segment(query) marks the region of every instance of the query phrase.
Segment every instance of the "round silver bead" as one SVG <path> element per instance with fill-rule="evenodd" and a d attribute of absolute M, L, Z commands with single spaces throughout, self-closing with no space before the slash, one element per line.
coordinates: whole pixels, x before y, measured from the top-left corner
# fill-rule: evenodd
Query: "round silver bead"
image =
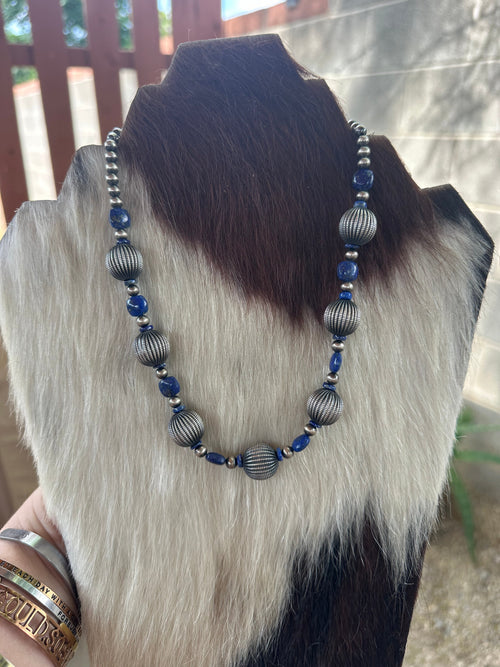
<path fill-rule="evenodd" d="M 166 368 L 158 368 L 156 371 L 156 376 L 160 379 L 162 379 L 168 376 L 168 369 Z"/>
<path fill-rule="evenodd" d="M 326 378 L 327 383 L 335 385 L 337 384 L 339 379 L 339 375 L 336 373 L 329 373 Z"/>
<path fill-rule="evenodd" d="M 336 352 L 341 352 L 345 349 L 345 345 L 343 341 L 338 340 L 334 340 L 331 345 L 332 350 Z"/>
<path fill-rule="evenodd" d="M 204 431 L 204 426 L 201 417 L 193 410 L 184 410 L 173 415 L 170 420 L 168 427 L 168 431 L 173 440 L 180 446 L 185 447 L 194 445 L 200 441 Z"/>
<path fill-rule="evenodd" d="M 234 469 L 236 466 L 236 461 L 235 457 L 228 457 L 226 460 L 226 467 L 230 469 Z"/>
<path fill-rule="evenodd" d="M 313 422 L 322 425 L 330 425 L 337 421 L 342 412 L 343 406 L 343 402 L 341 398 L 335 391 L 322 388 L 315 391 L 309 398 L 307 402 L 307 412 Z"/>
<path fill-rule="evenodd" d="M 194 449 L 194 453 L 197 454 L 195 455 L 201 458 L 207 455 L 207 449 L 204 445 L 200 445 Z"/>
<path fill-rule="evenodd" d="M 371 154 L 371 150 L 369 146 L 365 145 L 360 147 L 357 151 L 357 156 L 361 158 L 362 157 L 367 157 Z"/>
<path fill-rule="evenodd" d="M 111 197 L 110 200 L 110 205 L 115 208 L 116 207 L 121 207 L 123 206 L 123 202 L 120 197 Z"/>
<path fill-rule="evenodd" d="M 261 480 L 269 478 L 275 474 L 278 468 L 279 463 L 276 452 L 268 443 L 261 443 L 248 448 L 243 455 L 243 467 L 247 475 L 253 479 Z"/>
<path fill-rule="evenodd" d="M 356 195 L 356 199 L 360 201 L 368 201 L 370 197 L 370 195 L 368 191 L 358 191 L 358 193 Z"/>
<path fill-rule="evenodd" d="M 366 135 L 359 136 L 357 140 L 357 144 L 360 145 L 365 145 L 369 144 L 370 139 L 368 135 L 364 134 Z"/>
<path fill-rule="evenodd" d="M 169 398 L 169 403 L 170 407 L 174 408 L 180 406 L 182 403 L 182 401 L 180 397 L 178 396 L 173 397 Z"/>
<path fill-rule="evenodd" d="M 309 436 L 311 437 L 315 435 L 316 435 L 317 431 L 316 427 L 315 427 L 308 423 L 304 427 L 304 433 Z"/>
<path fill-rule="evenodd" d="M 112 172 L 108 173 L 107 173 L 105 178 L 107 183 L 109 184 L 118 183 L 118 177 L 116 173 Z"/>
<path fill-rule="evenodd" d="M 366 157 L 362 157 L 362 158 L 358 160 L 357 165 L 358 167 L 363 168 L 367 168 L 371 166 L 371 162 L 370 158 Z"/>
<path fill-rule="evenodd" d="M 377 220 L 373 212 L 366 208 L 358 207 L 354 207 L 342 215 L 339 225 L 339 232 L 341 237 L 345 243 L 359 245 L 363 245 L 372 240 L 375 235 L 377 228 Z"/>
<path fill-rule="evenodd" d="M 165 363 L 170 350 L 169 342 L 166 336 L 153 329 L 139 334 L 134 341 L 134 346 L 135 352 L 140 362 L 144 365 L 154 367 Z"/>
<path fill-rule="evenodd" d="M 119 229 L 114 232 L 115 239 L 123 239 L 128 238 L 128 233 L 126 230 L 122 229 Z"/>
<path fill-rule="evenodd" d="M 353 283 L 351 282 L 345 282 L 340 284 L 342 285 L 340 286 L 342 291 L 351 291 L 354 287 Z"/>
<path fill-rule="evenodd" d="M 118 156 L 116 152 L 112 151 L 106 151 L 105 154 L 105 158 L 107 162 L 116 162 L 118 158 Z"/>
<path fill-rule="evenodd" d="M 141 272 L 143 267 L 143 259 L 141 254 L 135 247 L 130 244 L 116 244 L 107 254 L 105 262 L 106 267 L 113 277 L 119 280 L 124 281 L 136 279 Z"/>
<path fill-rule="evenodd" d="M 112 162 L 106 164 L 106 172 L 109 174 L 114 173 L 112 174 L 116 174 L 118 171 L 118 167 L 116 163 Z"/>
<path fill-rule="evenodd" d="M 104 143 L 104 147 L 109 150 L 113 150 L 117 148 L 118 145 L 116 141 L 112 138 L 107 138 L 105 142 Z"/>
<path fill-rule="evenodd" d="M 324 315 L 324 325 L 334 336 L 347 336 L 353 333 L 359 325 L 360 317 L 359 309 L 352 300 L 344 299 L 340 299 L 329 304 L 326 309 Z"/>
<path fill-rule="evenodd" d="M 352 260 L 354 261 L 358 259 L 359 255 L 358 251 L 352 250 L 346 251 L 345 256 L 345 258 L 348 260 Z"/>
<path fill-rule="evenodd" d="M 116 185 L 109 185 L 107 188 L 108 193 L 114 197 L 120 195 L 120 188 Z"/>
<path fill-rule="evenodd" d="M 142 315 L 143 316 L 139 316 L 136 318 L 136 322 L 139 327 L 143 327 L 148 325 L 150 324 L 150 320 L 148 316 Z"/>
<path fill-rule="evenodd" d="M 127 292 L 130 296 L 134 296 L 139 294 L 140 290 L 138 285 L 136 284 L 132 284 L 127 287 Z"/>
<path fill-rule="evenodd" d="M 282 453 L 284 457 L 288 459 L 293 457 L 294 453 L 294 451 L 288 446 L 282 448 Z"/>

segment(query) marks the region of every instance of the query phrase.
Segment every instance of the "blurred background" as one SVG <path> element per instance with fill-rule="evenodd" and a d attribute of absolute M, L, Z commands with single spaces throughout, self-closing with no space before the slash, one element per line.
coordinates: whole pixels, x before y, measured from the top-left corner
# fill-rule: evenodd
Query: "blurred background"
<path fill-rule="evenodd" d="M 316 0 L 92 0 L 1 0 L 0 37 L 0 237 L 22 201 L 56 198 L 75 149 L 86 144 L 101 143 L 108 129 L 121 124 L 138 86 L 161 81 L 179 42 L 266 32 L 278 33 L 295 59 L 328 82 L 349 117 L 356 118 L 377 134 L 386 134 L 421 188 L 451 182 L 496 242 L 500 245 L 500 189 L 498 185 L 500 136 L 500 1 L 496 0 Z M 500 503 L 500 440 L 496 427 L 500 422 L 500 263 L 496 253 L 473 346 L 464 395 L 466 409 L 460 421 L 451 488 L 443 503 L 443 520 L 429 549 L 404 665 L 500 667 Z M 0 524 L 36 487 L 36 474 L 8 407 L 7 360 L 0 346 Z"/>

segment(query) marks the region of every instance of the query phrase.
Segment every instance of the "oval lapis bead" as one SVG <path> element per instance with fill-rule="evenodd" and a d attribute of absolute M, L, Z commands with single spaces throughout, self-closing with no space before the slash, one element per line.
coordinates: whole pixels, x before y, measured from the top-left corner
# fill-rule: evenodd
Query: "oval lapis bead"
<path fill-rule="evenodd" d="M 122 208 L 114 208 L 110 210 L 109 217 L 109 221 L 112 227 L 116 229 L 124 229 L 130 227 L 130 218 L 129 214 L 127 210 Z"/>
<path fill-rule="evenodd" d="M 352 281 L 357 279 L 359 273 L 359 269 L 357 263 L 353 261 L 349 260 L 344 260 L 339 263 L 337 267 L 337 277 L 341 280 L 347 282 Z"/>
<path fill-rule="evenodd" d="M 341 291 L 339 295 L 339 299 L 344 300 L 351 300 L 352 298 L 352 293 L 349 291 Z"/>
<path fill-rule="evenodd" d="M 170 398 L 176 396 L 180 391 L 180 386 L 178 380 L 173 376 L 167 376 L 159 381 L 159 388 L 161 393 L 166 397 Z"/>
<path fill-rule="evenodd" d="M 336 386 L 327 382 L 324 382 L 322 386 L 323 388 L 328 390 L 331 391 L 336 391 Z"/>
<path fill-rule="evenodd" d="M 357 190 L 369 190 L 373 185 L 374 179 L 374 175 L 372 170 L 363 168 L 356 171 L 353 177 L 352 183 L 353 187 Z"/>
<path fill-rule="evenodd" d="M 278 460 L 279 461 L 283 461 L 283 454 L 281 448 L 277 447 L 276 449 L 276 453 Z"/>
<path fill-rule="evenodd" d="M 140 295 L 135 295 L 128 298 L 127 303 L 127 309 L 130 315 L 138 317 L 144 315 L 148 310 L 148 305 L 147 301 L 144 296 Z"/>
<path fill-rule="evenodd" d="M 367 208 L 367 203 L 368 202 L 359 200 L 360 201 L 356 201 L 353 205 L 354 208 Z"/>
<path fill-rule="evenodd" d="M 238 467 L 243 467 L 243 458 L 241 454 L 238 454 L 236 458 L 236 462 Z"/>
<path fill-rule="evenodd" d="M 335 352 L 332 356 L 330 360 L 329 368 L 332 373 L 337 373 L 340 369 L 342 362 L 342 356 L 340 352 Z"/>
<path fill-rule="evenodd" d="M 310 437 L 305 434 L 303 434 L 294 439 L 294 440 L 291 447 L 293 451 L 298 452 L 299 452 L 305 449 L 308 445 L 310 441 Z"/>
<path fill-rule="evenodd" d="M 212 463 L 217 465 L 221 465 L 225 464 L 227 458 L 223 456 L 223 455 L 216 452 L 210 452 L 206 454 L 206 460 Z"/>

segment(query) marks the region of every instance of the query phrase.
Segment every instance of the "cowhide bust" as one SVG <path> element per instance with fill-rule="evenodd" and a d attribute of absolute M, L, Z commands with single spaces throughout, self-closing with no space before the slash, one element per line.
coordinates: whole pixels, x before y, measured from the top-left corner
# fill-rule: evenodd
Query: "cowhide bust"
<path fill-rule="evenodd" d="M 386 138 L 377 135 L 370 140 L 375 181 L 370 206 L 380 222 L 376 238 L 360 251 L 360 274 L 353 296 L 361 312 L 361 326 L 347 341 L 338 389 L 346 406 L 338 423 L 320 431 L 305 451 L 282 463 L 273 479 L 255 482 L 238 469 L 214 466 L 173 443 L 167 433 L 169 409 L 150 370 L 137 362 L 131 347 L 138 328 L 125 309 L 126 289 L 105 270 L 104 257 L 114 241 L 109 225 L 103 147 L 91 146 L 78 150 L 58 200 L 23 204 L 0 245 L 0 325 L 8 356 L 13 398 L 49 509 L 64 536 L 79 590 L 92 666 L 121 667 L 129 665 L 219 667 L 390 667 L 401 664 L 427 541 L 445 485 L 469 351 L 492 251 L 490 238 L 451 186 L 419 190 Z M 119 151 L 121 195 L 133 221 L 129 236 L 145 257 L 140 290 L 148 298 L 153 325 L 170 336 L 169 371 L 179 379 L 184 403 L 202 414 L 207 448 L 233 456 L 255 443 L 290 444 L 308 420 L 304 402 L 327 374 L 331 339 L 322 324 L 323 310 L 339 294 L 336 266 L 344 251 L 337 222 L 355 199 L 350 183 L 356 164 L 356 142 L 335 99 L 325 83 L 293 62 L 275 35 L 182 44 L 162 85 L 140 89 L 124 125 Z"/>

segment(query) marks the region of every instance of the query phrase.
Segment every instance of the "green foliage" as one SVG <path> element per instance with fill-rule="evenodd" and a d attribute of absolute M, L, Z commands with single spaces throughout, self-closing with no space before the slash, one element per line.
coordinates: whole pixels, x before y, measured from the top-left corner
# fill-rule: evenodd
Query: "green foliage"
<path fill-rule="evenodd" d="M 452 462 L 449 479 L 451 493 L 460 513 L 465 537 L 471 559 L 476 562 L 475 524 L 472 501 L 464 483 L 456 468 L 455 463 L 458 460 L 474 463 L 491 463 L 500 464 L 500 456 L 492 453 L 478 450 L 462 449 L 461 444 L 462 440 L 466 435 L 500 430 L 500 425 L 476 425 L 472 410 L 466 407 L 462 411 L 457 421 Z"/>

